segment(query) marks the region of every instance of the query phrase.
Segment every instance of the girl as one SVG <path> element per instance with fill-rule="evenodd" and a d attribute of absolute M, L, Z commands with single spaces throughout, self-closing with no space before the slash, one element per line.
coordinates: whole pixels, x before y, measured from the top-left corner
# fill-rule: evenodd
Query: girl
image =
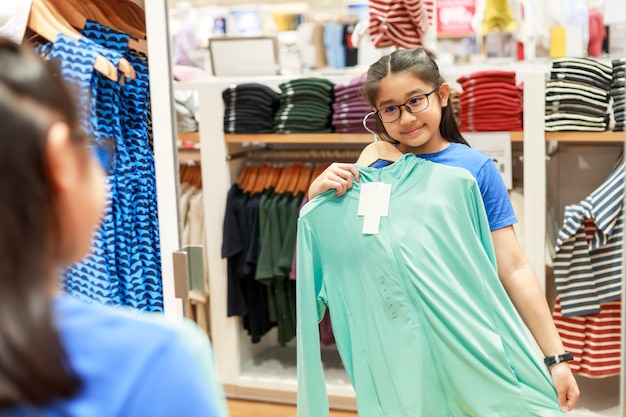
<path fill-rule="evenodd" d="M 190 323 L 165 323 L 162 316 L 155 316 L 98 305 L 85 304 L 59 292 L 59 272 L 84 256 L 90 251 L 92 233 L 102 215 L 105 203 L 104 170 L 92 156 L 86 135 L 80 128 L 70 91 L 48 64 L 28 48 L 0 39 L 0 238 L 0 407 L 0 415 L 9 417 L 20 416 L 225 416 L 225 405 L 213 372 L 210 345 L 207 336 Z M 202 356 L 194 359 L 191 346 L 197 347 Z"/>
<path fill-rule="evenodd" d="M 512 225 L 517 221 L 504 184 L 491 159 L 469 146 L 462 136 L 454 119 L 449 103 L 450 88 L 440 74 L 437 64 L 421 47 L 411 50 L 398 50 L 380 59 L 369 68 L 364 85 L 364 95 L 374 109 L 378 136 L 383 140 L 393 143 L 402 153 L 413 153 L 426 160 L 467 169 L 477 181 L 485 206 L 495 250 L 498 274 L 507 293 L 547 359 L 545 363 L 551 363 L 554 355 L 564 354 L 564 348 L 552 319 L 550 310 L 538 281 L 519 244 Z M 308 195 L 310 199 L 328 190 L 334 189 L 337 196 L 343 195 L 359 178 L 359 171 L 352 163 L 333 163 L 311 185 Z M 579 398 L 579 389 L 567 361 L 550 365 L 549 370 L 558 395 L 559 405 L 563 411 L 571 410 Z"/>

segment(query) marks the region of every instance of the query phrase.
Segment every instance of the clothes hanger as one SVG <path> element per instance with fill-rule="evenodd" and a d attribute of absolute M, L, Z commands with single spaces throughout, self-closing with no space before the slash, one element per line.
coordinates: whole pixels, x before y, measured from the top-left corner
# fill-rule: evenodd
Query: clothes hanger
<path fill-rule="evenodd" d="M 379 140 L 378 135 L 367 126 L 367 120 L 369 116 L 375 115 L 375 112 L 372 111 L 365 116 L 363 120 L 363 125 L 366 130 L 374 135 L 374 141 L 368 145 L 362 150 L 356 163 L 365 166 L 370 166 L 379 160 L 384 160 L 390 162 L 394 162 L 400 159 L 404 154 L 389 142 Z"/>
<path fill-rule="evenodd" d="M 274 188 L 281 173 L 283 169 L 282 167 L 274 165 L 270 165 L 269 167 L 268 165 L 269 175 L 267 176 L 267 180 L 263 187 L 263 191 Z"/>
<path fill-rule="evenodd" d="M 202 182 L 201 167 L 198 165 L 193 165 L 192 167 L 194 175 L 194 180 L 195 184 L 198 189 L 202 189 Z"/>
<path fill-rule="evenodd" d="M 251 166 L 250 165 L 246 165 L 243 169 L 238 178 L 236 182 L 237 185 L 243 190 L 243 189 L 251 170 Z"/>
<path fill-rule="evenodd" d="M 137 4 L 132 1 L 128 0 L 104 0 L 106 1 L 110 1 L 110 3 L 115 4 L 114 8 L 122 8 L 123 13 L 119 14 L 125 16 L 132 20 L 133 25 L 142 32 L 144 35 L 142 39 L 145 39 L 147 31 L 146 28 L 145 13 L 143 9 Z"/>
<path fill-rule="evenodd" d="M 89 12 L 92 19 L 100 24 L 105 25 L 111 28 L 125 33 L 136 38 L 137 34 L 134 28 L 124 20 L 120 19 L 118 15 L 113 11 L 109 10 L 108 3 L 105 3 L 93 0 L 70 0 L 71 3 L 82 3 Z"/>
<path fill-rule="evenodd" d="M 279 178 L 278 176 L 277 182 L 274 188 L 274 192 L 278 194 L 282 194 L 289 180 L 290 176 L 290 172 L 293 168 L 293 166 L 291 166 L 284 168 L 281 172 Z"/>
<path fill-rule="evenodd" d="M 292 172 L 287 183 L 283 192 L 285 193 L 296 194 L 297 186 L 300 180 L 301 170 L 302 172 L 303 164 L 301 163 L 294 163 Z"/>
<path fill-rule="evenodd" d="M 72 0 L 45 0 L 54 8 L 61 18 L 65 20 L 69 26 L 80 30 L 84 29 L 86 23 L 90 16 L 82 1 L 76 2 Z M 136 79 L 136 72 L 130 63 L 124 58 L 120 58 L 118 65 L 119 70 L 123 73 L 125 77 L 132 79 Z M 79 32 L 77 36 L 81 36 Z"/>
<path fill-rule="evenodd" d="M 48 41 L 54 43 L 58 34 L 62 34 L 76 41 L 80 39 L 80 34 L 73 30 L 63 19 L 54 8 L 53 9 L 47 0 L 32 0 L 28 23 L 28 27 L 34 32 Z M 100 54 L 98 54 L 94 62 L 94 69 L 113 81 L 117 82 L 119 78 L 117 69 L 113 63 Z"/>
<path fill-rule="evenodd" d="M 142 32 L 122 19 L 119 14 L 114 11 L 107 2 L 98 2 L 91 0 L 54 0 L 64 5 L 64 9 L 80 11 L 80 20 L 76 20 L 73 26 L 79 29 L 83 29 L 87 20 L 91 20 L 105 26 L 131 36 L 128 42 L 128 48 L 147 54 L 147 44 L 145 40 L 145 32 Z"/>
<path fill-rule="evenodd" d="M 379 140 L 368 145 L 362 150 L 356 163 L 365 166 L 370 166 L 379 160 L 383 160 L 391 162 L 394 162 L 400 159 L 404 154 L 389 142 Z"/>
<path fill-rule="evenodd" d="M 252 166 L 250 170 L 250 172 L 246 181 L 243 188 L 244 192 L 248 193 L 252 193 L 252 189 L 253 190 L 258 177 L 258 175 L 260 168 L 257 166 Z"/>
<path fill-rule="evenodd" d="M 306 193 L 310 185 L 312 178 L 311 178 L 314 170 L 313 165 L 309 164 L 305 164 L 302 168 L 299 175 L 298 182 L 293 193 L 294 197 L 295 196 L 300 193 Z"/>
<path fill-rule="evenodd" d="M 85 3 L 89 3 L 93 6 L 96 6 L 102 15 L 107 18 L 112 25 L 111 27 L 116 29 L 131 36 L 128 42 L 129 48 L 148 55 L 146 36 L 145 15 L 140 8 L 144 21 L 138 20 L 138 14 L 135 8 L 131 6 L 129 2 L 123 4 L 119 2 L 112 2 L 109 0 L 89 0 Z"/>
<path fill-rule="evenodd" d="M 259 168 L 256 180 L 253 187 L 252 186 L 251 194 L 257 194 L 262 192 L 265 188 L 266 183 L 268 182 L 268 178 L 270 175 L 271 171 L 267 164 L 263 163 Z"/>

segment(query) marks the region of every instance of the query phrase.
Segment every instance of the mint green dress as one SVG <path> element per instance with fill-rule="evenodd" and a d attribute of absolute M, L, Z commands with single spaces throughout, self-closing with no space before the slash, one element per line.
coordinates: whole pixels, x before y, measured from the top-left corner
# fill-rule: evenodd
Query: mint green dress
<path fill-rule="evenodd" d="M 393 164 L 381 169 L 358 166 L 362 178 L 345 196 L 338 198 L 330 191 L 315 198 L 303 207 L 298 224 L 297 257 L 297 335 L 298 417 L 324 417 L 328 415 L 328 401 L 320 353 L 318 322 L 329 307 L 337 348 L 355 391 L 359 417 L 542 417 L 565 416 L 558 407 L 557 394 L 539 351 L 499 280 L 489 226 L 478 186 L 470 173 L 464 169 L 436 164 L 408 154 Z M 384 182 L 392 186 L 388 215 L 381 218 L 379 234 L 362 234 L 363 218 L 357 214 L 363 183 Z"/>

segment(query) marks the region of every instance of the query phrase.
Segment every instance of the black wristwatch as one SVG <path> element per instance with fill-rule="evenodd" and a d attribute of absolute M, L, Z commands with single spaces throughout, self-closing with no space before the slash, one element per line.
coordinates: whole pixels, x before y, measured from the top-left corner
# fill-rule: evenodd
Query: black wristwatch
<path fill-rule="evenodd" d="M 562 354 L 557 354 L 545 357 L 544 359 L 544 363 L 549 367 L 549 366 L 563 362 L 571 361 L 573 360 L 573 356 L 572 352 L 566 352 Z"/>

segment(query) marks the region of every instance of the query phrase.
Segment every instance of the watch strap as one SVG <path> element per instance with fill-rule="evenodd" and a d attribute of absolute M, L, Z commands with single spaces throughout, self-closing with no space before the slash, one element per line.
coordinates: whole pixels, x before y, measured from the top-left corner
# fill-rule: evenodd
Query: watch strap
<path fill-rule="evenodd" d="M 545 357 L 544 359 L 544 363 L 548 366 L 554 365 L 563 362 L 573 361 L 573 356 L 572 352 L 566 352 L 562 354 L 557 354 Z"/>

